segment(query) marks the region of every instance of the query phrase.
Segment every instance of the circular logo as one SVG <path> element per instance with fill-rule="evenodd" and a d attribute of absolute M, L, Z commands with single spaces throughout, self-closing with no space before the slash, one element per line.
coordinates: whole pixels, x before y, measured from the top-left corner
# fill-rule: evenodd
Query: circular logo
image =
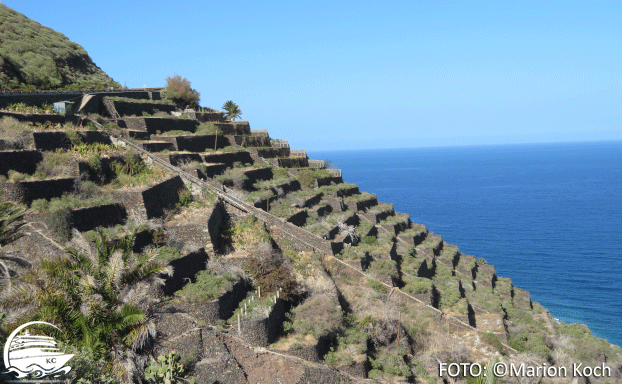
<path fill-rule="evenodd" d="M 49 376 L 57 377 L 70 371 L 71 367 L 64 365 L 75 355 L 71 354 L 65 354 L 57 348 L 57 342 L 51 337 L 43 333 L 42 329 L 50 327 L 59 330 L 56 326 L 43 321 L 34 321 L 22 325 L 17 328 L 11 333 L 6 342 L 3 355 L 5 367 L 8 367 L 5 373 L 16 374 L 18 378 L 30 377 L 33 378 L 41 378 Z"/>

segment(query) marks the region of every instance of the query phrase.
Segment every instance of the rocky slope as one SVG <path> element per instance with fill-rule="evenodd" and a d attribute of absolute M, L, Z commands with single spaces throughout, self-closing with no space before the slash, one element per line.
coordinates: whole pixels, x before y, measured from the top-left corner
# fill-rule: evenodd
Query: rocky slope
<path fill-rule="evenodd" d="M 62 34 L 44 26 L 9 8 L 5 5 L 0 4 L 0 90 L 10 89 L 19 90 L 68 88 L 66 89 L 84 89 L 118 87 L 118 84 L 95 65 L 85 50 Z"/>

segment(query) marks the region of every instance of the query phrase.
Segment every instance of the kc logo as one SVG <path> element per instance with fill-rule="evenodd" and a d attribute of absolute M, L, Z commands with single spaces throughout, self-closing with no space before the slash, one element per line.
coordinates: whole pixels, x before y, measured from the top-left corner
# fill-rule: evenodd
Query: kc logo
<path fill-rule="evenodd" d="M 25 323 L 13 331 L 7 340 L 4 349 L 4 363 L 7 368 L 6 374 L 14 374 L 17 379 L 28 377 L 37 379 L 50 376 L 55 378 L 67 373 L 71 370 L 71 367 L 64 365 L 75 355 L 62 353 L 57 347 L 57 342 L 51 337 L 41 334 L 41 328 L 51 327 L 58 330 L 57 326 L 41 321 Z M 31 334 L 29 328 L 33 328 L 34 325 L 38 334 Z"/>

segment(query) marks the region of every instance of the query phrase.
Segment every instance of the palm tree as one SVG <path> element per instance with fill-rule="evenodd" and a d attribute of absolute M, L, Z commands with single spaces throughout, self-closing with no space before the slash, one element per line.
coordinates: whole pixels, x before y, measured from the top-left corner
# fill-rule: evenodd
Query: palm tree
<path fill-rule="evenodd" d="M 9 269 L 3 260 L 12 260 L 23 265 L 30 265 L 27 261 L 21 258 L 13 258 L 5 256 L 2 251 L 3 247 L 17 240 L 23 236 L 23 234 L 20 230 L 26 224 L 23 219 L 25 213 L 24 209 L 17 207 L 11 203 L 2 203 L 0 206 L 0 291 L 3 289 L 11 289 L 11 283 Z"/>
<path fill-rule="evenodd" d="M 239 118 L 242 114 L 242 112 L 237 104 L 230 100 L 226 102 L 225 102 L 222 108 L 225 112 L 225 116 L 231 120 L 232 121 L 233 121 L 237 118 Z"/>
<path fill-rule="evenodd" d="M 134 255 L 131 250 L 135 234 L 127 235 L 114 245 L 110 246 L 104 232 L 100 229 L 94 253 L 88 245 L 80 252 L 72 248 L 66 250 L 66 257 L 43 261 L 39 268 L 32 270 L 22 278 L 22 284 L 1 300 L 0 305 L 6 308 L 22 308 L 30 306 L 35 309 L 22 317 L 47 321 L 59 327 L 72 345 L 92 350 L 97 358 L 103 358 L 112 363 L 115 373 L 127 381 L 132 380 L 132 360 L 136 351 L 145 345 L 149 338 L 155 336 L 155 325 L 145 314 L 137 302 L 139 284 L 144 286 L 162 282 L 158 275 L 167 271 L 166 266 L 155 260 L 155 256 Z M 76 230 L 74 236 L 82 237 Z"/>

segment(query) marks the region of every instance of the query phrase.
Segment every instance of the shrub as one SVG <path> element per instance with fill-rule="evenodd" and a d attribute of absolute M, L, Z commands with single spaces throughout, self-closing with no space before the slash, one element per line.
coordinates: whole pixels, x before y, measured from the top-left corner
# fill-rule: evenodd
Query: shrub
<path fill-rule="evenodd" d="M 295 332 L 304 335 L 311 334 L 316 338 L 336 333 L 342 326 L 342 313 L 341 308 L 335 299 L 325 295 L 318 295 L 306 301 L 301 305 L 297 307 L 293 310 L 294 315 L 293 328 Z"/>
<path fill-rule="evenodd" d="M 68 169 L 67 168 L 73 160 L 71 153 L 60 150 L 56 150 L 55 152 L 48 152 L 44 154 L 43 159 L 37 166 L 35 174 L 35 177 L 43 179 L 49 177 L 60 176 L 67 173 Z"/>
<path fill-rule="evenodd" d="M 372 245 L 376 246 L 379 245 L 377 238 L 373 236 L 366 236 L 362 238 L 360 242 L 362 244 L 368 245 Z"/>
<path fill-rule="evenodd" d="M 416 277 L 404 276 L 403 279 L 405 286 L 401 289 L 405 292 L 411 294 L 420 294 L 426 292 L 430 290 L 432 286 L 432 281 L 428 279 L 420 277 Z"/>
<path fill-rule="evenodd" d="M 68 347 L 64 352 L 75 355 L 71 360 L 71 371 L 66 375 L 67 383 L 76 384 L 120 384 L 119 379 L 113 374 L 109 370 L 108 364 L 105 360 L 97 359 L 91 350 L 86 348 L 80 350 L 74 347 Z"/>
<path fill-rule="evenodd" d="M 45 218 L 45 222 L 49 229 L 56 237 L 56 241 L 63 243 L 67 241 L 71 238 L 71 212 L 69 208 L 65 207 L 61 207 L 47 212 Z"/>
<path fill-rule="evenodd" d="M 198 107 L 198 102 L 200 98 L 200 93 L 197 91 L 191 88 L 191 84 L 189 80 L 178 75 L 174 75 L 173 77 L 167 77 L 166 79 L 167 85 L 163 92 L 166 98 L 172 100 L 178 104 L 186 104 L 194 107 Z"/>
<path fill-rule="evenodd" d="M 376 280 L 368 279 L 365 285 L 370 288 L 382 294 L 386 294 L 387 292 L 387 287 L 383 284 Z"/>
<path fill-rule="evenodd" d="M 181 252 L 177 248 L 168 246 L 164 246 L 157 249 L 157 256 L 158 260 L 162 261 L 167 263 L 177 259 L 181 256 Z"/>
<path fill-rule="evenodd" d="M 27 177 L 27 175 L 14 170 L 9 170 L 8 173 L 8 177 L 9 181 L 14 182 L 20 182 L 26 179 Z"/>
<path fill-rule="evenodd" d="M 285 168 L 273 168 L 273 180 L 276 180 L 288 177 L 288 170 Z"/>
<path fill-rule="evenodd" d="M 183 206 L 185 207 L 189 206 L 192 202 L 193 201 L 193 197 L 189 189 L 185 188 L 183 188 L 178 191 L 179 199 L 177 205 L 179 207 Z"/>
<path fill-rule="evenodd" d="M 9 116 L 4 116 L 0 121 L 0 137 L 10 148 L 17 149 L 25 149 L 30 148 L 33 142 L 31 134 L 25 127 L 26 126 L 14 118 Z"/>
<path fill-rule="evenodd" d="M 261 286 L 263 291 L 268 292 L 275 292 L 282 288 L 282 297 L 287 300 L 291 300 L 296 288 L 295 281 L 290 271 L 283 263 L 284 260 L 282 254 L 273 249 L 270 243 L 266 242 L 258 245 L 252 250 L 251 258 L 244 264 L 244 269 L 253 279 L 255 285 Z"/>
<path fill-rule="evenodd" d="M 372 369 L 369 373 L 369 379 L 377 380 L 385 374 L 396 376 L 412 377 L 411 367 L 404 361 L 403 357 L 396 354 L 380 353 L 377 359 L 370 358 L 371 365 Z"/>
<path fill-rule="evenodd" d="M 82 139 L 75 130 L 67 130 L 65 133 L 66 139 L 70 146 L 76 146 L 83 143 Z"/>
<path fill-rule="evenodd" d="M 396 262 L 394 260 L 382 259 L 381 260 L 377 260 L 371 263 L 369 270 L 372 274 L 379 275 L 383 275 L 396 276 L 398 273 Z"/>
<path fill-rule="evenodd" d="M 537 333 L 529 332 L 523 332 L 511 338 L 508 342 L 509 346 L 515 349 L 520 352 L 534 353 L 546 358 L 549 358 L 551 350 L 546 344 L 541 334 Z"/>
<path fill-rule="evenodd" d="M 486 343 L 493 347 L 495 350 L 501 354 L 503 353 L 503 345 L 498 337 L 498 336 L 493 333 L 489 332 L 487 332 L 482 334 L 482 340 Z"/>
<path fill-rule="evenodd" d="M 183 288 L 175 293 L 176 296 L 179 296 L 189 301 L 199 301 L 212 300 L 219 297 L 233 287 L 233 282 L 238 278 L 228 273 L 226 273 L 220 276 L 214 274 L 208 270 L 202 270 L 196 276 L 196 281 L 193 283 L 186 284 Z"/>

